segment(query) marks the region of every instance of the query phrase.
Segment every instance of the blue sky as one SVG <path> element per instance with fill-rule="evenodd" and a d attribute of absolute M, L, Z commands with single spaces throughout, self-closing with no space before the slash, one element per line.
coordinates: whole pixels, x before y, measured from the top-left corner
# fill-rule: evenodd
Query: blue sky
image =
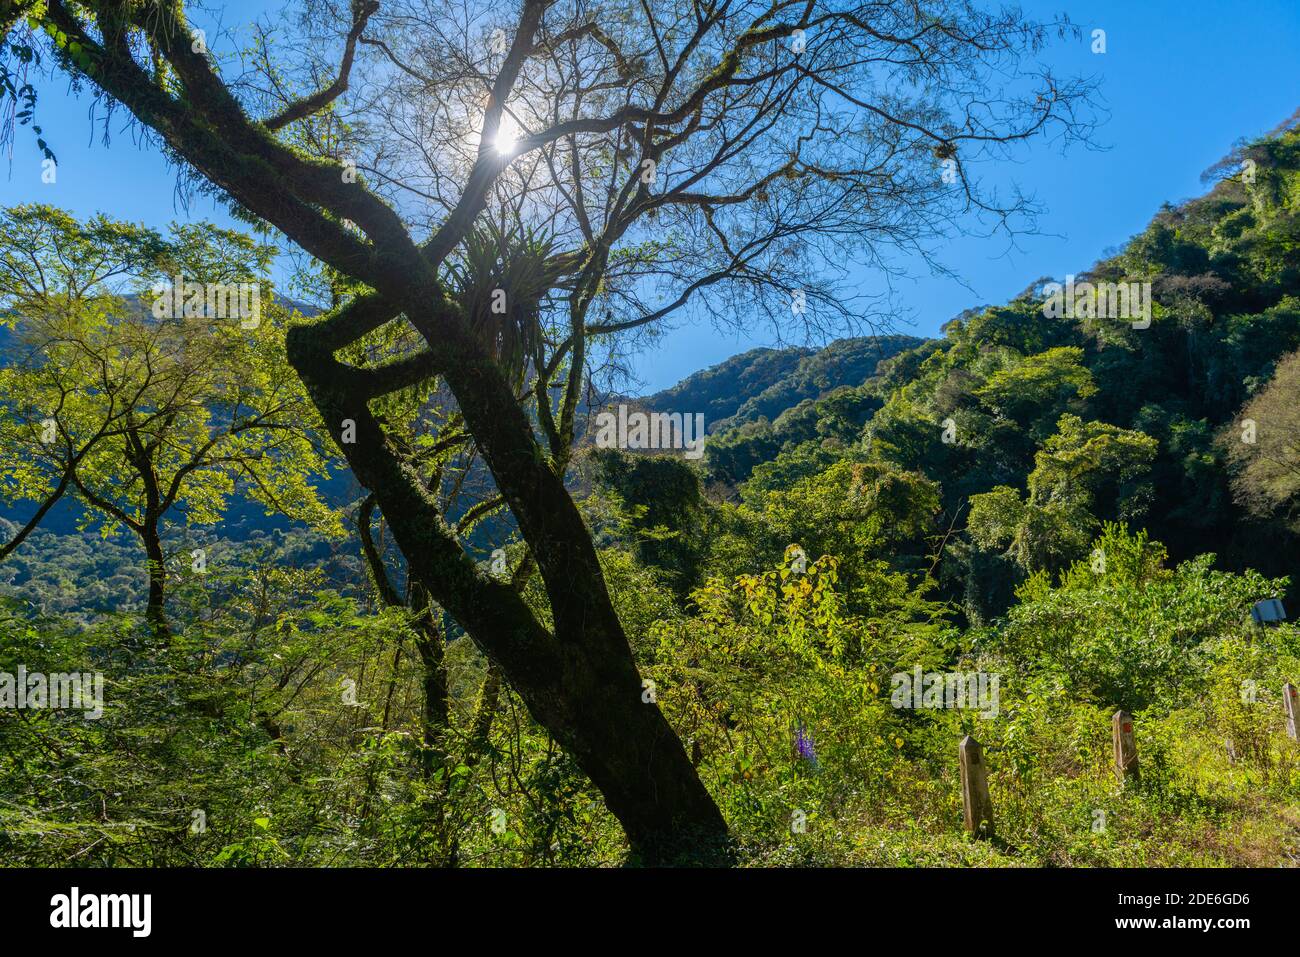
<path fill-rule="evenodd" d="M 1107 53 L 1094 56 L 1085 42 L 1058 45 L 1044 53 L 1058 73 L 1096 76 L 1110 118 L 1095 137 L 1101 150 L 1074 149 L 1065 156 L 1045 143 L 1027 150 L 1018 164 L 982 171 L 988 184 L 1018 185 L 1046 208 L 1036 236 L 1021 237 L 1013 249 L 1004 240 L 957 236 L 938 248 L 939 258 L 965 282 L 933 276 L 917 266 L 909 279 L 893 282 L 896 298 L 915 322 L 896 331 L 934 336 L 940 325 L 969 305 L 1006 301 L 1038 277 L 1082 270 L 1142 228 L 1163 201 L 1176 202 L 1204 191 L 1199 175 L 1228 151 L 1237 139 L 1262 134 L 1300 107 L 1300 4 L 1295 0 L 1256 0 L 1248 4 L 1226 4 L 1219 0 L 1100 0 L 1088 2 L 1026 0 L 1021 5 L 1029 15 L 1044 19 L 1065 11 L 1077 25 L 1107 31 Z M 208 199 L 195 199 L 187 212 L 178 205 L 175 176 L 156 150 L 135 142 L 122 114 L 112 123 L 112 143 L 106 147 L 89 123 L 90 96 L 70 97 L 64 77 L 42 86 L 37 118 L 59 159 L 57 183 L 41 184 L 40 157 L 30 130 L 18 130 L 11 164 L 0 169 L 0 202 L 49 201 L 82 217 L 102 210 L 120 218 L 158 225 L 189 216 L 229 221 Z M 772 342 L 771 329 L 756 329 L 739 335 L 704 326 L 679 329 L 637 360 L 635 368 L 647 391 L 657 390 L 740 351 Z M 226 4 L 224 19 L 231 26 L 247 21 L 265 5 L 245 0 Z M 868 292 L 884 288 L 881 278 L 864 274 L 861 288 Z"/>

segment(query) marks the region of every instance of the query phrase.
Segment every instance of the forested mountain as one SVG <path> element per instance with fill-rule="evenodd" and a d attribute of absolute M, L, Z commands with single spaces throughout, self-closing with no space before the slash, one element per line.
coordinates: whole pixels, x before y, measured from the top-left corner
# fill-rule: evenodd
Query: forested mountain
<path fill-rule="evenodd" d="M 845 340 L 799 360 L 798 370 L 761 391 L 735 396 L 736 414 L 720 423 L 709 442 L 703 481 L 721 491 L 734 487 L 756 508 L 842 463 L 887 470 L 899 480 L 925 482 L 939 495 L 934 528 L 952 530 L 937 568 L 946 595 L 960 602 L 971 621 L 986 622 L 1007 610 L 1013 585 L 1039 570 L 1056 574 L 1086 554 L 1092 538 L 1106 521 L 1124 521 L 1165 543 L 1176 560 L 1213 551 L 1222 567 L 1295 576 L 1299 541 L 1295 420 L 1284 412 L 1295 400 L 1295 350 L 1300 347 L 1300 147 L 1295 132 L 1247 148 L 1223 166 L 1252 171 L 1247 183 L 1238 174 L 1219 180 L 1204 197 L 1164 209 L 1116 256 L 1079 271 L 1075 284 L 1136 283 L 1150 287 L 1150 318 L 1095 317 L 1081 304 L 1072 316 L 1055 316 L 1044 278 L 1007 305 L 969 311 L 945 326 L 943 339 L 914 344 L 875 369 L 851 361 L 837 366 L 834 357 L 854 352 L 864 340 Z M 727 363 L 698 374 L 664 395 L 680 401 L 716 378 L 729 386 L 741 380 Z M 816 392 L 790 384 L 817 380 Z"/>
<path fill-rule="evenodd" d="M 685 409 L 703 412 L 711 432 L 735 415 L 743 404 L 791 376 L 803 360 L 817 351 L 806 347 L 789 347 L 784 349 L 757 348 L 734 356 L 718 364 L 696 372 L 674 386 L 640 399 L 643 406 L 658 410 Z"/>
<path fill-rule="evenodd" d="M 742 353 L 692 375 L 676 385 L 639 400 L 638 405 L 651 410 L 704 412 L 709 433 L 716 433 L 762 419 L 774 419 L 803 400 L 816 399 L 841 386 L 857 385 L 875 373 L 878 363 L 922 342 L 913 336 L 891 335 L 837 340 L 820 349 L 794 347 L 782 349 L 759 348 Z"/>

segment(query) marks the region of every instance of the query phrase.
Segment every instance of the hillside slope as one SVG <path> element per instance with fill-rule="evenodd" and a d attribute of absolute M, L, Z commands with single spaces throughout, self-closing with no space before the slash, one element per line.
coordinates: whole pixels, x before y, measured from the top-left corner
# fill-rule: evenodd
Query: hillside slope
<path fill-rule="evenodd" d="M 1300 131 L 1292 129 L 1242 148 L 1216 167 L 1223 177 L 1203 196 L 1162 210 L 1119 252 L 1072 277 L 1107 292 L 1093 300 L 1081 284 L 1077 303 L 1050 285 L 1031 289 L 1005 305 L 969 310 L 946 325 L 942 339 L 916 342 L 867 372 L 856 339 L 796 358 L 793 367 L 756 393 L 732 398 L 706 449 L 706 477 L 716 502 L 741 498 L 747 503 L 739 517 L 751 542 L 766 537 L 756 528 L 828 482 L 844 464 L 912 485 L 911 506 L 934 496 L 934 512 L 918 524 L 916 515 L 861 514 L 841 489 L 832 514 L 787 527 L 756 552 L 727 543 L 711 546 L 731 571 L 773 562 L 798 534 L 831 554 L 841 541 L 827 525 L 884 521 L 916 532 L 877 556 L 897 569 L 932 568 L 944 597 L 958 604 L 966 622 L 987 623 L 1008 610 L 1017 586 L 1035 573 L 1058 574 L 1083 557 L 1106 522 L 1123 522 L 1163 543 L 1175 562 L 1210 553 L 1219 567 L 1289 577 L 1294 598 L 1300 569 L 1300 460 L 1295 439 L 1294 353 L 1300 349 Z M 732 385 L 741 379 L 724 364 L 651 399 L 709 396 L 711 383 Z M 1133 291 L 1130 313 L 1116 291 Z"/>
<path fill-rule="evenodd" d="M 820 349 L 792 347 L 778 350 L 765 348 L 751 350 L 696 373 L 672 387 L 640 400 L 640 404 L 654 411 L 688 410 L 704 412 L 710 435 L 765 418 L 773 419 L 802 401 L 822 397 L 839 386 L 860 384 L 874 374 L 880 362 L 920 345 L 923 340 L 911 336 L 891 335 L 839 339 Z"/>

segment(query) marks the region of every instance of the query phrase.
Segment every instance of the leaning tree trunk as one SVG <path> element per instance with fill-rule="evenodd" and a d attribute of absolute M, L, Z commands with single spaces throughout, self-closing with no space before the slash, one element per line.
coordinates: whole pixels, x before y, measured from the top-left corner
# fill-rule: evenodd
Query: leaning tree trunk
<path fill-rule="evenodd" d="M 339 436 L 344 420 L 352 420 L 356 441 L 339 443 L 359 481 L 373 492 L 413 573 L 499 667 L 534 717 L 573 757 L 604 795 L 608 807 L 625 828 L 635 859 L 653 865 L 685 860 L 722 861 L 728 856 L 726 824 L 677 736 L 654 701 L 643 698 L 643 686 L 623 629 L 613 609 L 590 535 L 561 477 L 552 470 L 536 441 L 529 420 L 491 359 L 462 340 L 443 372 L 536 561 L 551 605 L 555 633 L 545 630 L 510 584 L 488 578 L 459 546 L 418 475 L 390 448 L 378 423 L 329 352 L 329 337 L 305 325 L 289 330 L 288 354 L 324 419 Z"/>
<path fill-rule="evenodd" d="M 445 375 L 481 451 L 507 501 L 536 560 L 547 591 L 558 640 L 566 647 L 566 668 L 562 678 L 564 704 L 555 709 L 566 734 L 560 738 L 606 796 L 610 809 L 626 827 L 633 848 L 650 863 L 668 861 L 692 847 L 709 847 L 727 830 L 719 812 L 704 788 L 682 744 L 643 685 L 624 632 L 613 607 L 591 537 L 562 479 L 543 461 L 529 419 L 488 358 L 450 365 Z"/>

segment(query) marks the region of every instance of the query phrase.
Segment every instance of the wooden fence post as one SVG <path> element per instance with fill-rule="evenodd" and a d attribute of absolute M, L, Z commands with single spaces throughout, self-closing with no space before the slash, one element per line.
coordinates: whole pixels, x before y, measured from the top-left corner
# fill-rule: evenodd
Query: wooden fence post
<path fill-rule="evenodd" d="M 1114 714 L 1112 722 L 1113 730 L 1113 749 L 1116 775 L 1122 784 L 1129 779 L 1136 781 L 1140 779 L 1139 768 L 1132 715 L 1121 709 Z"/>
<path fill-rule="evenodd" d="M 1300 740 L 1300 730 L 1297 725 L 1298 713 L 1300 709 L 1300 700 L 1297 696 L 1297 689 L 1288 681 L 1283 687 L 1284 708 L 1287 720 L 1286 727 L 1288 735 L 1292 740 Z"/>
<path fill-rule="evenodd" d="M 992 803 L 989 791 L 986 766 L 979 741 L 968 735 L 959 743 L 959 755 L 964 813 L 964 824 L 967 831 L 976 836 L 992 836 L 994 829 Z"/>

